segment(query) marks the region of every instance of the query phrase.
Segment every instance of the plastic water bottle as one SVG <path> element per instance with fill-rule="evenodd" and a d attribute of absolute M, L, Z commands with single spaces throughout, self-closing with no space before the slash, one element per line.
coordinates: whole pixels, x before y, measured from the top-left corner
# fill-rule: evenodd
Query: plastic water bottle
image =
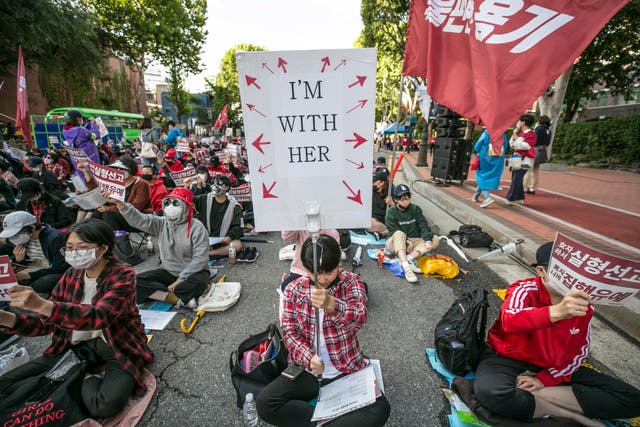
<path fill-rule="evenodd" d="M 235 264 L 236 262 L 236 252 L 235 247 L 231 244 L 229 245 L 228 254 L 229 261 L 231 264 Z"/>
<path fill-rule="evenodd" d="M 254 427 L 258 426 L 259 422 L 255 401 L 252 393 L 247 393 L 245 398 L 245 402 L 243 406 L 243 413 L 244 425 L 248 427 Z"/>
<path fill-rule="evenodd" d="M 147 238 L 146 247 L 147 251 L 149 256 L 153 256 L 155 253 L 154 246 L 152 240 L 149 238 Z"/>

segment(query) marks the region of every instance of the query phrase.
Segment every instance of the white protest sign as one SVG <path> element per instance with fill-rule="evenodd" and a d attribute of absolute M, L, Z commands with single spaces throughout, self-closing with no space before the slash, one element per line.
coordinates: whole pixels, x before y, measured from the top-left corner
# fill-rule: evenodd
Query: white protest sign
<path fill-rule="evenodd" d="M 84 162 L 89 162 L 90 160 L 83 150 L 74 147 L 68 146 L 64 146 L 64 148 L 69 154 L 77 164 Z"/>
<path fill-rule="evenodd" d="M 320 207 L 320 223 L 322 228 L 354 228 L 369 227 L 371 219 L 371 176 L 369 168 L 373 142 L 370 136 L 374 128 L 376 49 L 347 49 L 273 52 L 236 52 L 236 57 L 249 163 L 252 167 L 252 198 L 254 205 L 256 231 L 306 229 L 305 205 L 316 201 Z"/>
<path fill-rule="evenodd" d="M 0 256 L 0 301 L 6 301 L 11 300 L 7 290 L 17 285 L 17 281 L 13 270 L 9 256 L 5 255 Z"/>
<path fill-rule="evenodd" d="M 99 134 L 100 139 L 108 135 L 108 130 L 101 117 L 97 117 L 96 119 L 95 117 L 95 122 L 98 127 L 99 131 L 100 136 Z"/>
<path fill-rule="evenodd" d="M 548 275 L 551 287 L 563 296 L 571 289 L 577 289 L 590 295 L 592 303 L 606 305 L 619 306 L 628 301 L 640 290 L 640 262 L 618 257 L 596 250 L 571 239 L 557 232 L 552 251 L 552 256 L 548 269 Z"/>
<path fill-rule="evenodd" d="M 174 172 L 170 172 L 170 175 L 176 186 L 184 186 L 184 180 L 188 178 L 192 178 L 196 176 L 197 172 L 195 168 L 188 168 L 180 171 Z"/>
<path fill-rule="evenodd" d="M 125 201 L 125 187 L 124 183 L 125 179 L 125 175 L 124 171 L 95 163 L 93 161 L 88 163 L 91 174 L 103 191 L 107 191 L 111 197 L 118 200 Z"/>
<path fill-rule="evenodd" d="M 54 135 L 50 135 L 48 136 L 49 146 L 55 147 L 56 145 L 60 145 L 60 143 L 58 137 Z"/>
<path fill-rule="evenodd" d="M 175 149 L 179 152 L 189 152 L 190 150 L 189 141 L 183 138 L 182 138 L 177 141 L 177 143 Z"/>
<path fill-rule="evenodd" d="M 251 201 L 251 187 L 249 183 L 245 183 L 237 187 L 231 187 L 228 191 L 227 195 L 234 197 L 235 200 L 239 202 L 247 202 Z"/>

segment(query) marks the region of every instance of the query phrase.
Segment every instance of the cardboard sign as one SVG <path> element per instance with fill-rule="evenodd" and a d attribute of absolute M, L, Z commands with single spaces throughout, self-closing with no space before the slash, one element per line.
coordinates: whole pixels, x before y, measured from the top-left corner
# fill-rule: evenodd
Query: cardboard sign
<path fill-rule="evenodd" d="M 98 127 L 99 131 L 99 135 L 100 139 L 108 135 L 108 131 L 103 121 L 100 117 L 96 117 L 98 118 L 95 118 L 95 122 Z"/>
<path fill-rule="evenodd" d="M 89 169 L 93 177 L 103 191 L 107 191 L 111 197 L 118 200 L 125 201 L 125 185 L 124 187 L 125 176 L 124 171 L 95 163 L 93 162 L 88 162 Z"/>
<path fill-rule="evenodd" d="M 74 147 L 68 146 L 64 146 L 64 148 L 69 154 L 77 164 L 84 162 L 90 162 L 90 160 L 86 154 L 80 149 Z"/>
<path fill-rule="evenodd" d="M 228 195 L 234 197 L 236 201 L 241 202 L 247 202 L 252 200 L 251 195 L 251 187 L 249 183 L 241 185 L 237 187 L 231 187 L 228 192 Z"/>
<path fill-rule="evenodd" d="M 9 256 L 5 255 L 0 256 L 0 301 L 9 301 L 10 297 L 7 290 L 17 285 L 17 281 L 13 270 Z"/>
<path fill-rule="evenodd" d="M 548 274 L 552 288 L 564 296 L 571 289 L 578 289 L 590 295 L 592 304 L 619 306 L 630 300 L 640 289 L 640 262 L 618 257 L 596 250 L 571 239 L 557 232 L 552 251 L 552 256 L 548 269 Z"/>
<path fill-rule="evenodd" d="M 196 176 L 197 172 L 195 168 L 188 168 L 181 171 L 175 172 L 170 172 L 170 175 L 176 186 L 184 186 L 184 180 L 188 178 L 192 178 Z"/>
<path fill-rule="evenodd" d="M 373 140 L 376 70 L 376 49 L 347 49 L 273 52 L 236 52 L 237 67 L 245 128 L 248 159 L 252 167 L 252 197 L 255 211 L 256 231 L 306 229 L 306 206 L 317 203 L 320 208 L 320 224 L 322 228 L 360 228 L 369 226 L 371 219 L 371 175 L 365 165 L 370 164 Z"/>

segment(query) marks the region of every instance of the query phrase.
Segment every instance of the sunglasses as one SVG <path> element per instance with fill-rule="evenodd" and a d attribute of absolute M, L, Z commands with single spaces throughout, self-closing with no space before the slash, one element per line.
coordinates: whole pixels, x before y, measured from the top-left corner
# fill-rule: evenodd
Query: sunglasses
<path fill-rule="evenodd" d="M 180 205 L 180 201 L 177 199 L 166 199 L 164 200 L 163 201 L 163 206 L 166 207 L 170 205 L 172 205 L 175 207 L 179 207 Z"/>

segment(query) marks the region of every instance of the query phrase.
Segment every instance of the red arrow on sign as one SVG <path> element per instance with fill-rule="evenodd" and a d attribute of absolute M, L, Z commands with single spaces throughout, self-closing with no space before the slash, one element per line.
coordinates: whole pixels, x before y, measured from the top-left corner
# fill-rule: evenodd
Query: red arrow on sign
<path fill-rule="evenodd" d="M 266 115 L 254 107 L 256 106 L 252 104 L 246 104 L 250 111 L 254 111 L 259 114 L 263 116 L 264 117 L 266 117 Z"/>
<path fill-rule="evenodd" d="M 272 166 L 272 163 L 269 164 L 265 166 L 260 166 L 258 170 L 259 173 L 264 173 L 264 171 L 268 168 Z"/>
<path fill-rule="evenodd" d="M 256 83 L 257 79 L 248 75 L 245 75 L 246 82 L 247 86 L 249 86 L 253 85 L 258 89 L 260 90 L 262 88 Z"/>
<path fill-rule="evenodd" d="M 358 167 L 356 168 L 359 169 L 363 169 L 364 167 L 364 163 L 362 161 L 359 163 L 354 162 L 349 159 L 345 159 L 349 162 Z"/>
<path fill-rule="evenodd" d="M 329 67 L 330 65 L 330 60 L 328 56 L 321 58 L 321 60 L 323 64 L 321 71 L 321 73 L 323 73 L 328 65 Z"/>
<path fill-rule="evenodd" d="M 348 84 L 348 88 L 354 87 L 355 86 L 359 84 L 362 87 L 367 78 L 367 76 L 360 76 L 356 75 L 357 80 L 349 85 Z"/>
<path fill-rule="evenodd" d="M 364 107 L 368 100 L 364 99 L 365 100 L 359 100 L 357 105 L 352 108 L 351 109 L 346 112 L 349 113 L 358 108 L 364 108 Z"/>
<path fill-rule="evenodd" d="M 278 198 L 278 196 L 271 193 L 271 190 L 275 187 L 276 183 L 275 180 L 272 185 L 267 189 L 266 185 L 263 183 L 262 182 L 263 198 Z M 359 198 L 359 193 L 358 196 Z"/>
<path fill-rule="evenodd" d="M 263 133 L 261 133 L 252 143 L 253 146 L 262 154 L 264 154 L 264 152 L 261 146 L 262 145 L 268 145 L 272 143 L 270 141 L 266 141 L 262 142 L 261 140 L 263 136 Z"/>
<path fill-rule="evenodd" d="M 347 196 L 348 199 L 362 205 L 363 204 L 361 198 L 361 192 L 359 189 L 356 194 L 347 183 L 347 182 L 343 180 L 342 182 L 347 188 L 352 195 L 353 196 Z"/>
<path fill-rule="evenodd" d="M 271 69 L 266 62 L 263 62 L 262 65 L 262 67 L 267 69 L 271 74 L 274 74 L 273 70 L 271 70 Z"/>
<path fill-rule="evenodd" d="M 287 63 L 283 58 L 279 57 L 277 67 L 281 67 L 284 73 L 288 73 L 287 72 L 285 65 L 287 65 Z"/>
<path fill-rule="evenodd" d="M 364 143 L 367 142 L 367 139 L 354 132 L 353 135 L 354 135 L 354 139 L 346 139 L 345 142 L 356 142 L 356 143 L 353 148 L 355 149 Z"/>
<path fill-rule="evenodd" d="M 345 65 L 347 61 L 345 60 L 347 59 L 342 59 L 338 65 L 333 69 L 335 71 L 340 67 Z"/>

